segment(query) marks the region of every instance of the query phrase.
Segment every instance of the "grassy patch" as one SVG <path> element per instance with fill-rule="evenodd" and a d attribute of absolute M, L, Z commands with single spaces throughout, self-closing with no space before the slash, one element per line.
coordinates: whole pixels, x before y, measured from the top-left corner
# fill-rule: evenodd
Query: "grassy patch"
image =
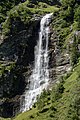
<path fill-rule="evenodd" d="M 78 110 L 79 112 L 79 108 L 80 100 L 79 102 L 80 94 L 80 71 L 79 73 L 80 69 L 80 64 L 76 67 L 75 68 L 72 73 L 64 82 L 59 83 L 60 84 L 62 84 L 63 83 L 64 89 L 63 93 L 62 91 L 62 96 L 54 101 L 49 99 L 50 100 L 50 104 L 45 104 L 46 105 L 40 109 L 38 107 L 34 108 L 31 108 L 33 109 L 29 111 L 21 114 L 14 118 L 13 120 L 43 120 L 41 119 L 46 120 L 74 120 L 75 117 L 75 120 L 78 120 L 79 119 L 79 115 Z M 54 97 L 52 98 L 52 95 L 57 93 L 53 92 L 53 90 L 49 92 L 49 94 L 47 93 L 43 93 L 40 98 L 40 99 L 44 101 L 44 103 L 48 102 L 47 101 L 46 97 L 47 98 L 49 98 L 54 99 Z M 38 106 L 40 104 L 41 106 L 41 102 L 38 102 Z M 58 85 L 58 83 L 57 84 L 60 89 L 60 85 Z M 53 89 L 55 88 L 54 86 Z M 59 90 L 58 88 L 57 90 Z"/>

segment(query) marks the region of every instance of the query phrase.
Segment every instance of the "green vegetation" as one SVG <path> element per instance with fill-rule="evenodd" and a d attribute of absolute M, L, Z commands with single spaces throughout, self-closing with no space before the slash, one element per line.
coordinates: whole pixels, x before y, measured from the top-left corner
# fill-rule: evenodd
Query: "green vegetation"
<path fill-rule="evenodd" d="M 58 1 L 56 0 L 52 1 L 54 0 L 3 0 L 5 1 L 1 0 L 0 1 L 0 23 L 5 21 L 7 14 L 8 11 L 9 13 L 10 9 L 11 9 L 19 4 L 24 3 L 24 2 L 28 3 L 29 6 L 34 6 L 32 5 L 30 4 L 38 4 L 38 2 L 41 2 L 46 3 L 51 5 L 52 4 L 58 4 Z"/>
<path fill-rule="evenodd" d="M 17 6 L 13 7 L 8 13 L 7 11 L 7 17 L 5 21 L 5 22 L 2 23 L 2 34 L 6 36 L 11 35 L 12 23 L 13 21 L 17 21 L 17 18 L 20 22 L 21 21 L 26 25 L 28 26 L 30 24 L 35 20 L 33 16 L 33 14 L 37 14 L 35 15 L 38 16 L 43 15 L 43 14 L 57 11 L 59 9 L 57 7 L 48 5 L 48 4 L 40 2 L 36 5 L 32 3 L 31 4 L 28 0 L 27 2 L 22 3 Z M 14 29 L 14 33 L 18 32 L 17 31 L 17 27 L 15 25 Z"/>
<path fill-rule="evenodd" d="M 21 2 L 23 1 L 20 0 L 10 0 L 12 1 L 8 0 L 3 0 L 5 1 L 1 0 L 0 1 L 0 23 L 4 21 L 6 18 L 7 12 L 16 5 Z"/>
<path fill-rule="evenodd" d="M 13 69 L 15 65 L 15 63 L 13 62 L 11 62 L 7 64 L 7 63 L 0 62 L 0 76 L 4 75 L 5 72 L 10 72 L 12 68 Z"/>
<path fill-rule="evenodd" d="M 74 35 L 74 39 L 72 40 L 74 40 L 72 45 L 71 48 L 71 57 L 72 65 L 74 66 L 78 61 L 79 54 L 78 51 L 78 40 L 76 36 L 77 35 Z"/>
<path fill-rule="evenodd" d="M 75 65 L 78 61 L 79 54 L 78 51 L 78 43 L 79 39 L 78 41 L 79 38 L 77 38 L 76 32 L 80 30 L 80 2 L 79 4 L 78 0 L 61 0 L 62 5 L 59 10 L 60 10 L 59 12 L 55 12 L 54 14 L 53 21 L 53 28 L 58 32 L 59 40 L 59 45 L 62 51 L 66 50 L 67 48 L 67 46 L 69 46 L 71 53 L 71 63 L 74 67 L 74 63 Z"/>
<path fill-rule="evenodd" d="M 61 2 L 63 6 L 64 7 L 73 6 L 74 5 L 76 0 L 68 0 L 70 1 L 66 0 L 61 0 Z"/>
<path fill-rule="evenodd" d="M 42 96 L 38 96 L 37 101 L 31 110 L 28 110 L 30 111 L 18 115 L 13 118 L 3 119 L 5 118 L 0 118 L 0 120 L 47 120 L 80 120 L 80 54 L 78 50 L 78 44 L 80 44 L 80 39 L 76 34 L 80 29 L 80 2 L 77 0 L 61 0 L 61 6 L 58 6 L 61 8 L 57 8 L 56 6 L 51 6 L 51 4 L 53 5 L 53 0 L 37 1 L 28 0 L 22 3 L 14 1 L 11 3 L 9 0 L 8 4 L 6 0 L 5 1 L 5 3 L 2 2 L 1 3 L 0 10 L 1 11 L 0 16 L 0 21 L 2 24 L 2 34 L 5 36 L 9 36 L 15 34 L 17 34 L 18 30 L 17 26 L 14 26 L 15 25 L 12 23 L 19 21 L 21 22 L 27 27 L 35 21 L 34 14 L 38 17 L 39 16 L 41 16 L 47 13 L 53 12 L 53 18 L 52 25 L 53 29 L 57 31 L 59 38 L 59 45 L 62 51 L 66 50 L 68 45 L 70 53 L 72 67 L 73 67 L 72 71 L 64 76 L 62 76 L 58 82 L 54 84 L 52 89 L 45 91 L 45 89 L 41 95 Z M 12 69 L 13 69 L 15 65 L 13 64 L 7 65 L 5 68 L 5 66 L 1 64 L 0 67 L 0 73 L 1 77 L 4 73 L 4 76 L 6 76 L 5 72 L 7 71 L 8 72 Z M 13 76 L 13 80 L 16 80 L 17 79 L 15 74 L 14 73 L 15 79 Z M 12 29 L 13 25 L 14 27 L 14 29 Z M 6 3 L 7 3 L 5 8 L 5 4 Z M 54 1 L 57 2 L 56 0 Z"/>
<path fill-rule="evenodd" d="M 27 112 L 23 113 L 18 115 L 17 117 L 13 118 L 13 120 L 79 120 L 80 116 L 80 111 L 79 113 L 80 107 L 80 71 L 79 73 L 80 69 L 80 63 L 78 63 L 78 64 L 73 70 L 70 75 L 67 75 L 63 77 L 62 76 L 60 82 L 55 84 L 52 89 L 52 90 L 45 91 L 44 89 L 44 91 L 38 99 L 37 103 L 33 107 L 32 109 Z M 5 119 L 3 120 L 7 120 L 9 119 Z"/>

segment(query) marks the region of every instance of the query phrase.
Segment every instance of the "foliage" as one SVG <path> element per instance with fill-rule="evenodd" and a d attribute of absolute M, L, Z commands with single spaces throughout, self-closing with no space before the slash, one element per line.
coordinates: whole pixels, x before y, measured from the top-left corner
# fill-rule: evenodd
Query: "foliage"
<path fill-rule="evenodd" d="M 47 4 L 40 0 L 42 2 L 36 1 L 38 2 L 30 0 L 20 4 L 14 7 L 9 8 L 9 10 L 7 10 L 7 18 L 5 18 L 5 14 L 4 12 L 0 14 L 1 18 L 0 20 L 3 21 L 5 20 L 2 27 L 3 29 L 3 34 L 5 35 L 9 35 L 10 31 L 11 33 L 12 23 L 14 23 L 18 19 L 25 24 L 25 26 L 29 24 L 34 21 L 33 18 L 33 14 L 36 14 L 37 16 L 42 15 L 49 12 L 54 12 L 53 19 L 53 28 L 58 32 L 59 38 L 59 45 L 63 50 L 63 46 L 67 43 L 69 37 L 73 38 L 73 42 L 71 45 L 71 62 L 73 66 L 77 65 L 76 66 L 71 73 L 67 75 L 64 79 L 62 78 L 60 82 L 53 85 L 53 88 L 50 90 L 44 90 L 40 97 L 39 95 L 36 103 L 30 111 L 20 114 L 14 118 L 12 119 L 15 120 L 31 120 L 29 119 L 38 120 L 79 120 L 80 118 L 80 63 L 76 64 L 78 61 L 79 56 L 78 51 L 78 45 L 79 41 L 75 34 L 73 37 L 72 34 L 75 31 L 80 30 L 80 6 L 78 0 L 62 0 L 62 5 L 60 9 L 57 8 L 49 5 L 53 2 L 53 0 L 47 1 L 45 0 L 45 2 L 50 3 L 49 4 Z M 14 27 L 14 33 L 17 33 L 17 27 Z M 1 71 L 1 75 L 3 74 L 5 70 L 4 67 L 3 68 Z M 3 9 L 0 5 L 0 10 L 3 11 Z"/>
<path fill-rule="evenodd" d="M 50 91 L 47 91 L 44 89 L 41 95 L 40 94 L 40 98 L 38 95 L 37 102 L 36 104 L 38 109 L 41 110 L 47 105 L 48 105 L 48 104 L 50 100 L 50 96 L 48 95 L 50 95 Z"/>
<path fill-rule="evenodd" d="M 43 2 L 51 5 L 60 4 L 58 0 L 28 0 L 33 3 Z"/>
<path fill-rule="evenodd" d="M 14 62 L 11 62 L 6 65 L 4 63 L 0 63 L 0 76 L 4 75 L 6 72 L 10 72 L 10 70 L 14 68 L 15 64 Z"/>
<path fill-rule="evenodd" d="M 65 7 L 69 6 L 73 6 L 75 2 L 75 0 L 61 0 L 62 5 Z"/>
<path fill-rule="evenodd" d="M 64 82 L 62 78 L 60 82 L 59 80 L 59 84 L 58 82 L 55 86 L 54 85 L 51 93 L 51 97 L 52 103 L 57 100 L 59 100 L 62 96 L 63 91 L 64 93 L 64 85 L 63 87 Z"/>
<path fill-rule="evenodd" d="M 73 8 L 69 6 L 68 7 L 68 8 L 60 13 L 61 17 L 62 18 L 68 22 L 73 20 L 73 16 L 74 16 L 73 12 Z"/>
<path fill-rule="evenodd" d="M 60 78 L 62 79 L 60 83 L 57 83 L 57 84 L 53 86 L 53 89 L 49 91 L 45 91 L 41 94 L 40 99 L 37 100 L 40 100 L 36 103 L 36 108 L 31 108 L 33 109 L 29 111 L 21 114 L 14 118 L 13 120 L 27 120 L 25 119 L 31 120 L 29 119 L 38 120 L 43 120 L 41 119 L 46 120 L 79 120 L 80 114 L 80 90 L 79 92 L 80 88 L 80 64 L 78 64 L 78 66 L 74 68 L 74 70 L 67 78 L 63 80 L 64 77 Z M 54 96 L 57 96 L 55 95 L 59 95 L 59 98 L 58 96 L 56 100 Z M 42 106 L 40 109 L 40 105 Z M 42 105 L 43 103 L 44 105 L 44 106 Z M 38 104 L 39 107 L 37 107 Z"/>
<path fill-rule="evenodd" d="M 78 4 L 75 9 L 74 20 L 75 18 L 75 20 L 80 22 L 80 6 Z"/>
<path fill-rule="evenodd" d="M 22 0 L 10 0 L 12 1 L 8 0 L 3 0 L 5 1 L 1 0 L 0 1 L 0 14 L 1 12 L 0 19 L 0 23 L 4 21 L 6 18 L 7 12 L 16 5 L 20 3 L 21 2 L 25 2 Z"/>
<path fill-rule="evenodd" d="M 76 26 L 74 26 L 78 29 L 76 30 L 80 30 L 80 5 L 76 4 L 75 6 L 74 15 L 74 21 L 76 24 Z"/>
<path fill-rule="evenodd" d="M 14 33 L 17 33 L 17 28 L 18 30 L 17 25 L 16 27 L 14 23 L 17 21 L 17 19 L 22 22 L 24 22 L 22 23 L 28 26 L 32 22 L 36 19 L 33 17 L 33 14 L 36 14 L 38 16 L 46 13 L 53 12 L 58 10 L 59 9 L 53 6 L 51 6 L 45 3 L 42 4 L 41 2 L 39 3 L 37 4 L 39 5 L 32 4 L 27 1 L 27 2 L 22 3 L 17 6 L 16 6 L 8 12 L 7 13 L 7 17 L 5 21 L 5 22 L 2 23 L 2 34 L 5 36 L 11 34 L 10 32 L 11 32 L 12 25 L 15 26 L 14 29 Z M 33 5 L 34 7 L 35 8 L 32 7 Z M 45 9 L 44 7 L 45 5 Z"/>
<path fill-rule="evenodd" d="M 70 35 L 72 38 L 72 36 L 71 32 L 72 33 L 75 31 L 80 30 L 80 10 L 79 12 L 80 5 L 78 1 L 72 0 L 67 1 L 69 0 L 61 0 L 62 4 L 61 8 L 59 12 L 60 13 L 57 13 L 54 15 L 55 19 L 53 21 L 53 26 L 57 31 L 59 35 L 59 45 L 61 48 L 62 50 L 64 47 L 64 46 L 68 45 L 66 44 Z M 76 50 L 75 53 L 76 55 Z"/>
<path fill-rule="evenodd" d="M 72 65 L 75 65 L 77 62 L 79 54 L 78 51 L 78 41 L 76 35 L 74 35 L 73 41 L 71 49 L 71 61 Z"/>

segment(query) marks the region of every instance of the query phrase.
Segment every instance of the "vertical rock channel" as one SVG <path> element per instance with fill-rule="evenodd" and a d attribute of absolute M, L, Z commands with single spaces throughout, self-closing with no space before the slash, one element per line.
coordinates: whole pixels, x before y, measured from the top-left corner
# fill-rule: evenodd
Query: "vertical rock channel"
<path fill-rule="evenodd" d="M 49 83 L 49 72 L 48 68 L 49 69 L 48 65 L 49 63 L 48 48 L 49 35 L 50 31 L 49 26 L 51 19 L 52 13 L 48 14 L 47 14 L 41 19 L 40 26 L 39 39 L 36 46 L 35 47 L 35 51 L 34 49 L 35 55 L 34 67 L 31 75 L 28 80 L 29 82 L 30 80 L 29 89 L 30 90 L 25 90 L 25 91 L 22 97 L 21 96 L 21 100 L 20 111 L 23 112 L 30 109 L 32 106 L 36 101 L 37 94 L 38 95 L 43 91 L 41 90 L 46 89 Z"/>

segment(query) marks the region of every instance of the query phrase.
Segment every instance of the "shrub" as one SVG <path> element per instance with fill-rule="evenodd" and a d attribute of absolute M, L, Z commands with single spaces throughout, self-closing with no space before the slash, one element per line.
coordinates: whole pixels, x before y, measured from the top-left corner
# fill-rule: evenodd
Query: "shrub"
<path fill-rule="evenodd" d="M 57 86 L 53 87 L 51 94 L 51 98 L 52 102 L 53 102 L 61 98 L 62 96 L 63 91 L 64 93 L 64 88 L 63 84 L 64 84 L 63 80 L 61 81 L 59 81 L 61 82 L 55 85 Z"/>
<path fill-rule="evenodd" d="M 73 12 L 75 12 L 74 17 L 75 21 L 76 21 L 80 22 L 80 6 L 76 6 L 78 7 L 74 9 L 76 10 Z"/>
<path fill-rule="evenodd" d="M 61 18 L 63 18 L 65 20 L 71 22 L 69 21 L 73 21 L 74 13 L 73 12 L 73 8 L 69 6 L 68 5 L 67 9 L 63 10 L 62 11 L 60 14 Z"/>
<path fill-rule="evenodd" d="M 75 2 L 75 0 L 61 0 L 62 5 L 65 7 L 69 6 L 73 6 Z"/>
<path fill-rule="evenodd" d="M 73 43 L 71 49 L 71 63 L 73 66 L 77 63 L 78 57 L 78 43 L 76 42 L 78 42 L 76 38 L 76 35 L 74 35 L 74 36 L 73 40 L 74 38 Z"/>

